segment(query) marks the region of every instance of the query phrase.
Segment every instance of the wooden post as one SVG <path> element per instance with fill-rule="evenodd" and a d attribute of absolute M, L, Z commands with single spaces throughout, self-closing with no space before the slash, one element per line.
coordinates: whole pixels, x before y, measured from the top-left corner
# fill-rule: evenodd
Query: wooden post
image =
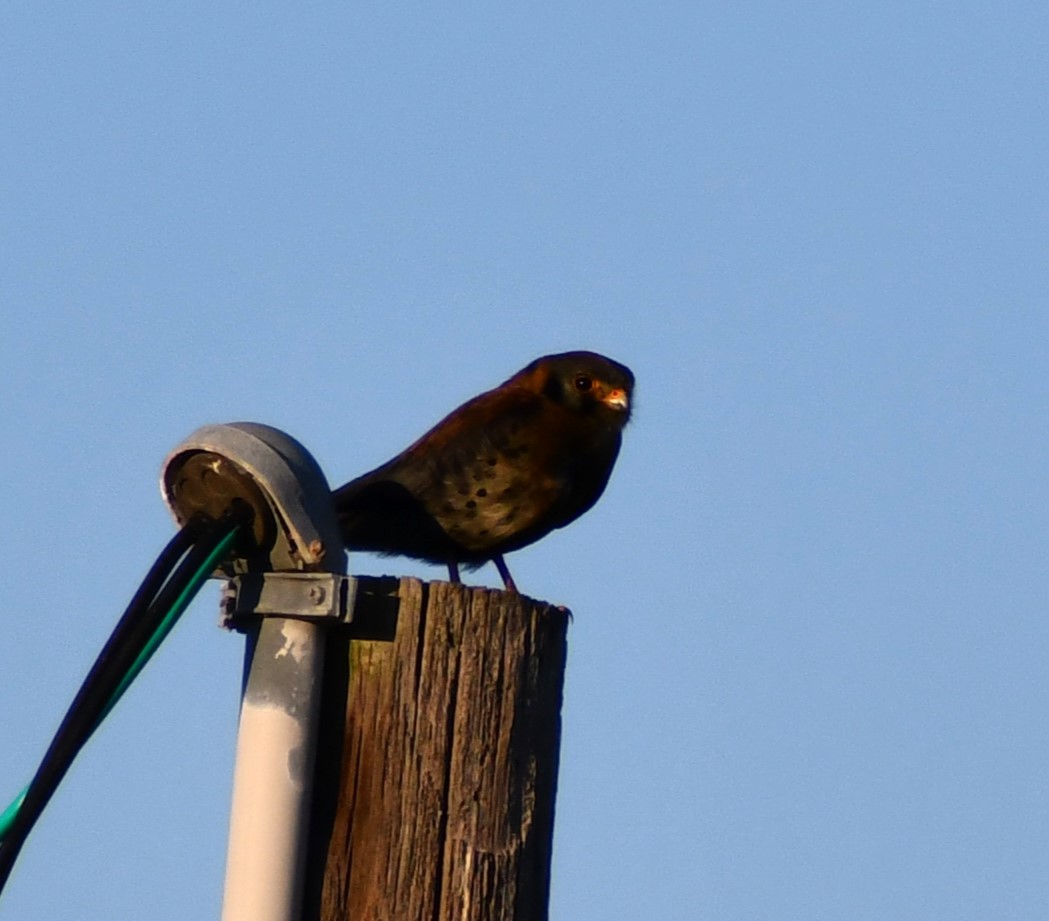
<path fill-rule="evenodd" d="M 352 637 L 330 643 L 318 770 L 309 891 L 303 917 L 310 921 L 543 921 L 547 916 L 568 612 L 518 595 L 439 582 L 360 578 Z"/>

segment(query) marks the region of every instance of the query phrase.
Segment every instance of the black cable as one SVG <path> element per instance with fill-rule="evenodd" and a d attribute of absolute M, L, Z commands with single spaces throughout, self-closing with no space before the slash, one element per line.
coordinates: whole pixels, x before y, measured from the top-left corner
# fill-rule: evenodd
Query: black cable
<path fill-rule="evenodd" d="M 80 750 L 102 717 L 116 689 L 171 607 L 212 552 L 240 521 L 227 518 L 222 521 L 194 520 L 182 528 L 163 550 L 136 592 L 78 691 L 28 788 L 20 808 L 0 846 L 0 893 L 6 883 L 17 857 L 29 834 Z"/>

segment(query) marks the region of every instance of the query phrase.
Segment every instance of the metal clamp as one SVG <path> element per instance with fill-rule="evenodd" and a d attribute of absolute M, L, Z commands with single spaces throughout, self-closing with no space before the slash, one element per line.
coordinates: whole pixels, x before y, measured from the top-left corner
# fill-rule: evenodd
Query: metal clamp
<path fill-rule="evenodd" d="M 352 623 L 357 584 L 357 580 L 349 576 L 328 572 L 270 572 L 241 574 L 226 582 L 221 601 L 220 625 L 229 629 L 241 627 L 246 617 L 278 617 L 341 623 Z"/>

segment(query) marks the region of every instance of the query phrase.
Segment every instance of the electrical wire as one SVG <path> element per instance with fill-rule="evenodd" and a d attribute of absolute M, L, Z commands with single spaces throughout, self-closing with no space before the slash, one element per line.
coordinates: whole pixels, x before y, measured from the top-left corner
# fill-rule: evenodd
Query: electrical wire
<path fill-rule="evenodd" d="M 3 840 L 25 798 L 28 788 L 26 786 L 6 808 L 3 813 L 0 813 L 0 843 Z"/>
<path fill-rule="evenodd" d="M 215 540 L 226 536 L 212 527 L 204 534 L 206 526 L 199 521 L 184 527 L 164 550 L 136 593 L 78 692 L 23 798 L 0 847 L 0 889 L 4 883 L 26 838 L 83 745 L 115 700 L 123 680 L 179 596 L 202 566 L 200 558 L 210 556 Z M 184 557 L 182 563 L 172 572 L 180 557 Z"/>
<path fill-rule="evenodd" d="M 218 522 L 199 518 L 185 525 L 158 556 L 93 665 L 68 710 L 31 783 L 0 817 L 0 892 L 27 837 L 84 744 L 158 648 L 209 575 L 232 546 L 244 517 L 236 511 Z"/>
<path fill-rule="evenodd" d="M 101 719 L 105 719 L 130 685 L 134 681 L 156 651 L 169 634 L 183 613 L 217 566 L 227 554 L 237 537 L 237 530 L 234 528 L 226 533 L 191 577 L 189 582 L 172 602 L 160 624 L 151 636 L 118 686 L 103 712 Z M 158 598 L 155 604 L 163 612 L 163 599 Z"/>
<path fill-rule="evenodd" d="M 93 710 L 90 699 L 97 694 L 97 686 L 106 672 L 112 670 L 112 664 L 121 646 L 127 644 L 127 635 L 144 617 L 150 603 L 168 580 L 178 562 L 193 544 L 198 526 L 188 525 L 178 531 L 161 552 L 138 588 L 74 698 L 41 763 L 37 776 L 43 772 L 46 764 L 57 756 L 64 742 L 73 736 L 83 732 L 84 710 Z M 10 806 L 5 813 L 5 819 L 10 812 L 10 826 L 4 828 L 3 842 L 0 846 L 0 867 L 18 823 L 16 821 L 33 784 L 20 793 L 21 803 L 13 811 Z"/>

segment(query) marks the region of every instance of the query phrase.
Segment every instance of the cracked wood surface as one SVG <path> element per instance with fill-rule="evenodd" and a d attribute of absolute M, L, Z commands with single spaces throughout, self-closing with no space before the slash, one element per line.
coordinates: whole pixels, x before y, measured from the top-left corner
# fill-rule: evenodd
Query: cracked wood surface
<path fill-rule="evenodd" d="M 417 579 L 361 578 L 353 634 L 368 637 L 330 643 L 326 682 L 325 735 L 319 752 L 311 888 L 304 918 L 330 921 L 543 921 L 547 913 L 568 612 L 519 595 L 440 582 L 422 583 Z"/>

